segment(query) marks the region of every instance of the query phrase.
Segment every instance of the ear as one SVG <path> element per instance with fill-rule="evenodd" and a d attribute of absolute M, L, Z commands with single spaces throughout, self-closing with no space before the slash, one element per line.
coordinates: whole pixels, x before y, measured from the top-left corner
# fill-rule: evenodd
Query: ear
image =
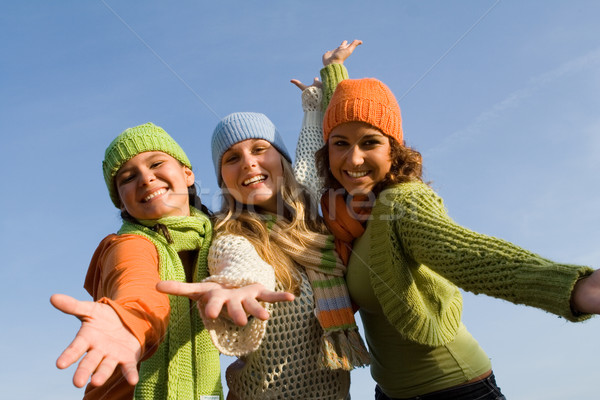
<path fill-rule="evenodd" d="M 186 182 L 186 186 L 189 187 L 193 185 L 195 181 L 195 177 L 193 171 L 189 168 L 186 166 L 184 166 L 184 173 Z"/>

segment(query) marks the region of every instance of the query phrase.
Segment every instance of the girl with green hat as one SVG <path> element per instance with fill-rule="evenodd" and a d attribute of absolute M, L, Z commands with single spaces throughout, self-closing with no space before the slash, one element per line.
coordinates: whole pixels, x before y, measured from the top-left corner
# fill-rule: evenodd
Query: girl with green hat
<path fill-rule="evenodd" d="M 122 211 L 123 224 L 117 234 L 108 235 L 99 245 L 91 261 L 84 286 L 95 302 L 82 302 L 64 295 L 53 295 L 51 301 L 55 307 L 82 320 L 82 326 L 71 344 L 56 361 L 59 368 L 66 368 L 83 356 L 75 372 L 73 380 L 75 386 L 82 387 L 91 378 L 84 399 L 182 399 L 222 399 L 220 376 L 219 351 L 212 345 L 209 335 L 197 313 L 190 313 L 187 299 L 158 292 L 155 285 L 162 280 L 193 282 L 207 277 L 206 261 L 212 234 L 211 222 L 195 191 L 192 167 L 182 148 L 161 128 L 151 123 L 124 130 L 106 149 L 103 166 L 104 179 L 113 204 Z"/>

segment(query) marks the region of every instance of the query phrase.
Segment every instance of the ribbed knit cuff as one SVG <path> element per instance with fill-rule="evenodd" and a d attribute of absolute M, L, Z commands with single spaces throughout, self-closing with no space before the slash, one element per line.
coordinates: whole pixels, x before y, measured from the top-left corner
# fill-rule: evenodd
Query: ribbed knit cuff
<path fill-rule="evenodd" d="M 348 72 L 346 68 L 343 64 L 329 64 L 320 70 L 320 74 L 323 85 L 323 99 L 322 108 L 324 112 L 328 105 L 338 83 L 345 79 L 349 78 Z"/>
<path fill-rule="evenodd" d="M 518 287 L 528 288 L 527 290 L 520 293 L 520 298 L 516 301 L 559 315 L 572 322 L 579 322 L 589 319 L 592 315 L 583 313 L 574 313 L 571 307 L 571 298 L 573 289 L 578 280 L 591 274 L 594 270 L 588 267 L 575 265 L 559 264 L 549 261 L 547 265 L 541 266 L 534 266 L 521 268 L 517 274 L 519 281 Z"/>

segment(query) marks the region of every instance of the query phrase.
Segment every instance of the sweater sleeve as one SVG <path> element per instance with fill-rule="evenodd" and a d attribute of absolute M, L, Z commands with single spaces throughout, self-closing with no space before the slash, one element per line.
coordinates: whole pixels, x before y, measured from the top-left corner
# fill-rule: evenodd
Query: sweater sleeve
<path fill-rule="evenodd" d="M 319 87 L 310 86 L 302 92 L 302 104 L 304 115 L 301 129 L 296 150 L 294 170 L 294 174 L 298 182 L 304 185 L 310 192 L 312 199 L 318 204 L 320 192 L 322 188 L 322 184 L 317 172 L 315 160 L 315 153 L 324 145 L 322 127 L 322 121 L 323 115 L 321 111 L 322 91 Z"/>
<path fill-rule="evenodd" d="M 141 343 L 143 354 L 143 359 L 147 359 L 154 351 L 165 334 L 169 319 L 170 307 L 168 295 L 158 292 L 155 287 L 160 280 L 158 268 L 159 263 L 158 254 L 154 245 L 148 240 L 137 235 L 110 235 L 100 243 L 91 261 L 84 286 L 93 297 L 95 301 L 109 305 L 114 309 L 124 324 Z"/>
<path fill-rule="evenodd" d="M 343 64 L 329 64 L 320 70 L 321 80 L 323 84 L 323 93 L 322 110 L 325 111 L 338 84 L 343 80 L 349 78 L 348 72 L 346 68 Z"/>
<path fill-rule="evenodd" d="M 224 234 L 217 237 L 211 245 L 208 257 L 208 263 L 210 276 L 203 281 L 216 282 L 229 287 L 240 287 L 260 282 L 267 290 L 275 290 L 276 281 L 273 268 L 259 256 L 254 246 L 246 238 L 236 235 Z M 242 356 L 255 350 L 260 346 L 266 330 L 267 322 L 254 318 L 249 318 L 248 324 L 243 327 L 236 326 L 229 318 L 223 316 L 213 320 L 203 316 L 203 320 L 214 344 L 221 353 L 232 356 Z M 261 303 L 270 312 L 273 305 L 269 303 Z"/>
<path fill-rule="evenodd" d="M 593 269 L 589 267 L 556 263 L 506 241 L 474 232 L 455 223 L 447 214 L 442 201 L 429 187 L 420 183 L 402 184 L 398 195 L 392 198 L 382 198 L 394 205 L 395 231 L 403 250 L 418 263 L 428 267 L 463 289 L 478 294 L 482 293 L 518 304 L 533 306 L 563 317 L 571 321 L 579 321 L 589 318 L 589 315 L 575 315 L 570 308 L 571 293 L 577 280 L 592 273 Z"/>
<path fill-rule="evenodd" d="M 320 72 L 322 79 L 323 85 L 322 89 L 311 86 L 306 89 L 302 93 L 302 104 L 304 115 L 301 129 L 296 149 L 296 153 L 294 171 L 294 175 L 299 182 L 308 188 L 315 203 L 318 204 L 320 197 L 320 193 L 323 187 L 322 182 L 318 175 L 315 160 L 315 153 L 324 145 L 322 128 L 323 116 L 323 112 L 326 108 L 337 84 L 342 80 L 348 78 L 348 74 L 346 68 L 341 64 L 330 64 L 322 69 Z"/>

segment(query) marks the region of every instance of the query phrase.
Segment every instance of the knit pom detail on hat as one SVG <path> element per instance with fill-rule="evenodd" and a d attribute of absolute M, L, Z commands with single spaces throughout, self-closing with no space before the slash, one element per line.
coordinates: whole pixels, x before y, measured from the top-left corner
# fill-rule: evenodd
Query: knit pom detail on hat
<path fill-rule="evenodd" d="M 400 108 L 395 97 L 389 88 L 382 82 L 373 78 L 366 78 L 362 79 L 345 79 L 338 84 L 324 115 L 323 128 L 324 140 L 327 141 L 332 130 L 337 126 L 347 122 L 356 121 L 364 122 L 373 126 L 403 145 L 403 139 L 402 124 Z"/>
<path fill-rule="evenodd" d="M 239 112 L 230 114 L 222 119 L 218 124 L 214 130 L 211 143 L 212 147 L 212 157 L 217 178 L 220 183 L 221 179 L 220 167 L 223 154 L 232 146 L 237 143 L 249 139 L 262 139 L 269 142 L 291 163 L 291 158 L 280 134 L 275 126 L 266 115 L 260 113 L 248 112 Z"/>
<path fill-rule="evenodd" d="M 183 150 L 171 136 L 164 129 L 149 122 L 135 127 L 129 128 L 124 131 L 112 141 L 105 151 L 105 157 L 102 164 L 104 178 L 113 204 L 118 208 L 120 207 L 120 200 L 114 182 L 115 177 L 122 165 L 140 153 L 151 151 L 161 151 L 171 156 L 189 168 L 192 168 L 190 161 Z"/>

